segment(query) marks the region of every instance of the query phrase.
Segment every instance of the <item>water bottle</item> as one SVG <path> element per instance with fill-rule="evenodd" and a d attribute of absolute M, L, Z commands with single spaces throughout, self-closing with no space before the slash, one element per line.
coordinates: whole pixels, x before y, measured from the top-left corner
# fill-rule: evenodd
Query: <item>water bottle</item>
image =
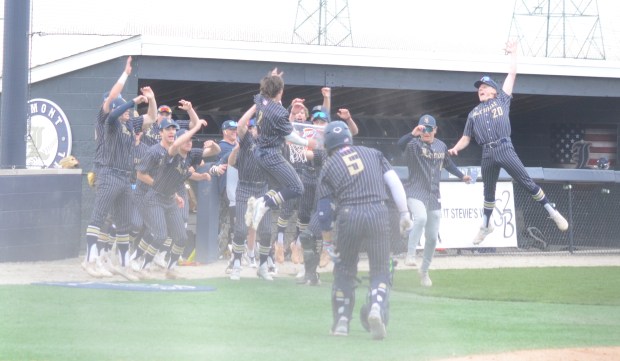
<path fill-rule="evenodd" d="M 471 168 L 470 175 L 471 179 L 470 184 L 475 184 L 477 180 L 478 175 L 478 171 L 477 168 L 473 168 L 472 170 Z"/>

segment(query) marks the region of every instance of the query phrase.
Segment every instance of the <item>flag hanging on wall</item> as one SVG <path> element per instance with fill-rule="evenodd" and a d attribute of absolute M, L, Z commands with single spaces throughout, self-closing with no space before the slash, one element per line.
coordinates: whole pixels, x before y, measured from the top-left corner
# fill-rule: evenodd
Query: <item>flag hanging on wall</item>
<path fill-rule="evenodd" d="M 556 165 L 565 167 L 570 165 L 577 166 L 579 155 L 577 152 L 583 151 L 586 158 L 583 162 L 589 167 L 596 167 L 597 161 L 601 158 L 607 158 L 612 166 L 616 164 L 617 142 L 618 125 L 573 123 L 552 124 L 551 131 L 551 157 Z"/>

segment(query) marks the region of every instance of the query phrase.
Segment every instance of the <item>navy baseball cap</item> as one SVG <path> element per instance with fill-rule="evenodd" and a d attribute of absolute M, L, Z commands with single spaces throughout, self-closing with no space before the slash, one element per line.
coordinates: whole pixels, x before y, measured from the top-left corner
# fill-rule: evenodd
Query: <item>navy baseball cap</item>
<path fill-rule="evenodd" d="M 474 83 L 475 88 L 479 88 L 482 84 L 485 84 L 492 87 L 497 90 L 498 88 L 498 86 L 496 82 L 490 77 L 485 75 L 479 80 Z"/>
<path fill-rule="evenodd" d="M 233 128 L 236 129 L 237 127 L 237 122 L 233 120 L 226 120 L 222 125 L 222 130 L 233 129 Z"/>
<path fill-rule="evenodd" d="M 180 127 L 179 126 L 174 120 L 166 118 L 164 118 L 160 123 L 159 125 L 160 131 L 170 127 L 175 127 L 178 131 Z"/>
<path fill-rule="evenodd" d="M 326 108 L 321 105 L 316 105 L 318 106 L 313 107 L 311 113 L 311 115 L 313 115 L 318 112 L 322 112 L 327 114 L 328 112 L 327 108 Z"/>
<path fill-rule="evenodd" d="M 418 125 L 422 125 L 427 126 L 436 127 L 436 121 L 434 117 L 430 115 L 426 114 L 422 116 L 421 116 L 419 120 Z"/>

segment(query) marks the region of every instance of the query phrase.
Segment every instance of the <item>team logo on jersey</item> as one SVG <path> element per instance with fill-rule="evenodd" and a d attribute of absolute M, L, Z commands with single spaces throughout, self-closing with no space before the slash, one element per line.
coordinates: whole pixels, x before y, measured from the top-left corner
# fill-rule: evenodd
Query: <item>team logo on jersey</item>
<path fill-rule="evenodd" d="M 58 105 L 51 101 L 46 99 L 37 98 L 28 101 L 30 125 L 29 138 L 27 143 L 26 166 L 29 168 L 40 168 L 59 167 L 59 161 L 63 158 L 71 154 L 72 136 L 70 125 L 68 119 L 63 111 Z"/>

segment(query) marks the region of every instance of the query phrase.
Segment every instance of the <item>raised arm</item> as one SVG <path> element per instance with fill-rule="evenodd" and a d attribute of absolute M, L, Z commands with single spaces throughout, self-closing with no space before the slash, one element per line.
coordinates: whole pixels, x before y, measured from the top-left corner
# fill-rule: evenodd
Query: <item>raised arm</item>
<path fill-rule="evenodd" d="M 189 125 L 189 129 L 193 129 L 196 125 L 201 123 L 201 119 L 199 119 L 199 118 L 193 107 L 191 102 L 183 99 L 182 99 L 180 100 L 179 101 L 179 108 L 186 111 L 188 114 L 190 120 Z M 203 119 L 202 122 L 203 120 L 206 124 L 206 120 Z"/>
<path fill-rule="evenodd" d="M 323 98 L 323 102 L 322 106 L 326 111 L 328 116 L 329 116 L 331 108 L 331 88 L 329 87 L 322 87 L 321 91 Z"/>
<path fill-rule="evenodd" d="M 243 139 L 243 138 L 248 130 L 250 120 L 251 120 L 252 116 L 254 116 L 256 110 L 256 106 L 255 104 L 247 110 L 239 120 L 237 126 L 237 134 L 239 139 Z"/>
<path fill-rule="evenodd" d="M 188 131 L 183 134 L 175 139 L 174 143 L 172 144 L 168 150 L 169 155 L 174 156 L 177 154 L 181 145 L 191 140 L 194 134 L 198 132 L 202 126 L 206 126 L 207 124 L 206 120 L 203 119 L 195 124 L 195 126 Z M 191 102 L 190 105 L 191 107 Z"/>
<path fill-rule="evenodd" d="M 144 120 L 142 129 L 147 130 L 156 121 L 157 113 L 157 105 L 154 93 L 151 88 L 148 86 L 140 89 L 142 94 L 147 98 L 148 102 L 148 109 L 147 113 L 143 117 Z"/>
<path fill-rule="evenodd" d="M 208 140 L 204 142 L 203 147 L 203 151 L 202 156 L 203 158 L 207 158 L 218 154 L 222 151 L 220 147 L 217 143 L 212 140 Z"/>
<path fill-rule="evenodd" d="M 505 52 L 510 55 L 510 64 L 509 71 L 507 75 L 502 88 L 505 93 L 509 95 L 512 95 L 513 88 L 515 83 L 517 72 L 517 55 L 518 45 L 517 41 L 510 41 L 506 43 Z"/>
<path fill-rule="evenodd" d="M 240 148 L 240 144 L 238 143 L 237 143 L 231 152 L 228 158 L 228 165 L 231 166 L 235 166 Z"/>
<path fill-rule="evenodd" d="M 352 135 L 354 136 L 358 134 L 359 130 L 348 109 L 343 108 L 338 110 L 337 114 L 342 120 L 346 122 Z"/>
<path fill-rule="evenodd" d="M 132 70 L 131 64 L 132 58 L 130 55 L 127 59 L 125 68 L 123 72 L 117 81 L 113 86 L 110 91 L 108 96 L 105 100 L 103 106 L 102 106 L 105 113 L 110 113 L 110 105 L 112 101 L 118 97 L 121 93 L 124 87 L 126 81 Z"/>

